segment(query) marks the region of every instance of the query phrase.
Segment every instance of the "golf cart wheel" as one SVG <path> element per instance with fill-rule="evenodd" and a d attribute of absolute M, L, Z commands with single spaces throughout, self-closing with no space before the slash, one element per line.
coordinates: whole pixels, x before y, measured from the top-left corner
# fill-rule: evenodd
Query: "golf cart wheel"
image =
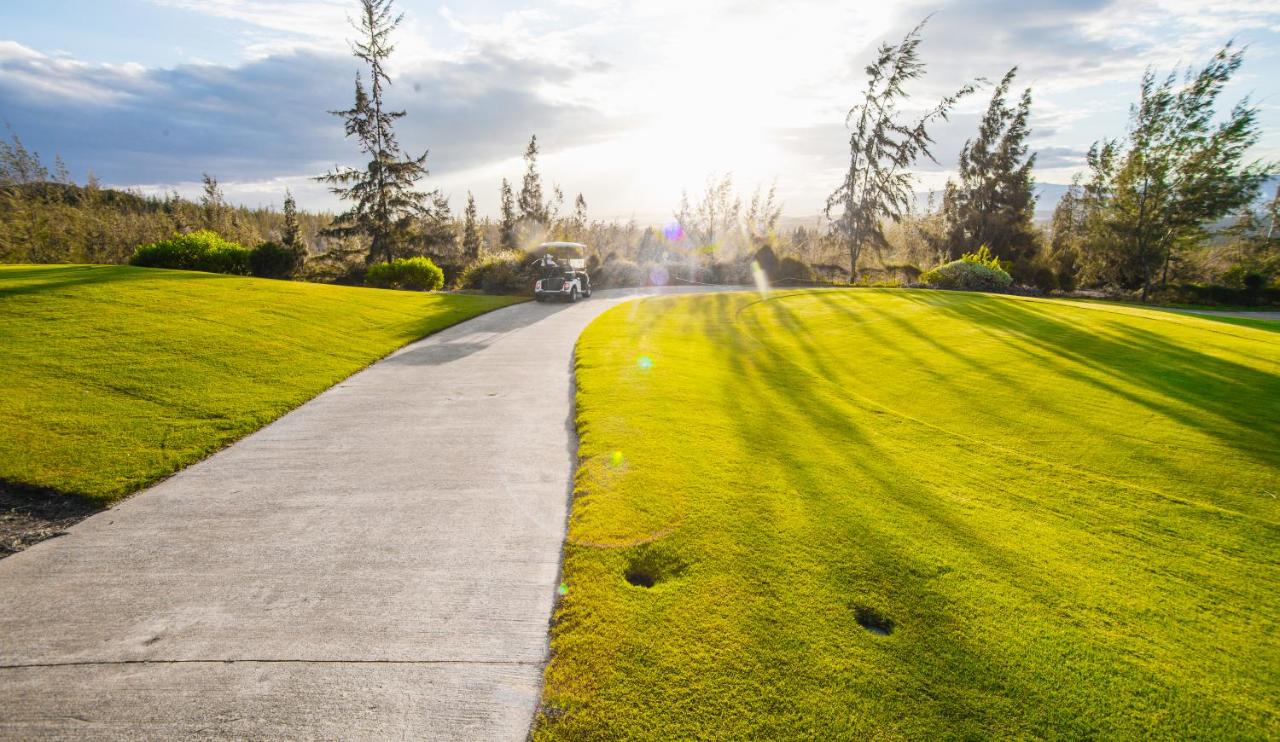
<path fill-rule="evenodd" d="M 576 286 L 571 289 L 569 297 L 569 303 L 576 303 L 579 298 L 579 293 Z"/>

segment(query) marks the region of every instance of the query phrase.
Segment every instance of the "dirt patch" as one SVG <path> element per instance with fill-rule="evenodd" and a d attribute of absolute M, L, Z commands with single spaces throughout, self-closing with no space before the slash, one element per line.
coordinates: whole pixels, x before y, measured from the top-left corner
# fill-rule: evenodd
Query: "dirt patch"
<path fill-rule="evenodd" d="M 17 485 L 0 481 L 0 558 L 6 557 L 43 540 L 65 534 L 67 528 L 92 514 L 100 512 L 101 508 L 78 497 L 65 495 L 54 490 Z"/>

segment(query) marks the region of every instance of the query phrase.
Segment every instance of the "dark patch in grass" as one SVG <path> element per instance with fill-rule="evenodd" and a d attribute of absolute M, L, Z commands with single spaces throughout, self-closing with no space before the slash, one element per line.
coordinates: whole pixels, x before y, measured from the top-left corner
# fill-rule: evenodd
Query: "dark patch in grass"
<path fill-rule="evenodd" d="M 683 574 L 687 567 L 683 560 L 655 542 L 637 547 L 632 551 L 624 573 L 624 579 L 631 585 L 636 587 L 651 588 L 660 582 L 678 577 Z"/>
<path fill-rule="evenodd" d="M 626 581 L 633 586 L 648 588 L 653 587 L 657 580 L 656 577 L 647 571 L 633 567 L 626 572 L 625 577 Z"/>
<path fill-rule="evenodd" d="M 0 480 L 0 558 L 16 553 L 43 540 L 63 535 L 70 526 L 103 509 L 88 499 L 53 489 L 17 484 Z"/>
<path fill-rule="evenodd" d="M 873 609 L 865 606 L 856 606 L 854 610 L 856 622 L 867 631 L 880 636 L 887 636 L 894 631 L 894 622 Z"/>

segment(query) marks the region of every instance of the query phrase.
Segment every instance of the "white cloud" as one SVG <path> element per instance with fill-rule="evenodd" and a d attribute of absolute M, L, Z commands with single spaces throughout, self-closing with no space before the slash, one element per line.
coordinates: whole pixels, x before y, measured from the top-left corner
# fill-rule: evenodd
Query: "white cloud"
<path fill-rule="evenodd" d="M 522 9 L 398 0 L 406 19 L 397 33 L 390 102 L 410 112 L 401 124 L 401 141 L 411 150 L 431 149 L 432 182 L 456 195 L 474 189 L 482 208 L 493 211 L 499 177 L 519 178 L 522 146 L 535 131 L 544 145 L 543 173 L 571 193 L 582 190 L 597 214 L 666 213 L 684 188 L 696 189 L 711 172 L 733 171 L 742 187 L 775 179 L 791 213 L 812 213 L 839 176 L 847 150 L 843 116 L 863 89 L 862 69 L 878 41 L 894 41 L 932 10 L 922 49 L 930 74 L 913 85 L 914 103 L 923 107 L 976 75 L 994 79 L 1019 64 L 1019 84 L 1034 86 L 1033 145 L 1041 150 L 1040 181 L 1066 180 L 1078 166 L 1080 152 L 1099 137 L 1120 135 L 1143 68 L 1203 62 L 1227 37 L 1253 43 L 1229 102 L 1250 91 L 1265 102 L 1277 98 L 1280 58 L 1275 50 L 1280 1 L 1106 0 L 959 0 L 938 6 L 935 0 L 839 3 L 819 1 L 690 0 L 554 0 Z M 231 194 L 251 199 L 291 182 L 303 200 L 325 196 L 297 180 L 355 152 L 326 110 L 346 105 L 356 64 L 348 55 L 350 0 L 150 0 L 154 3 L 234 23 L 242 59 L 235 65 L 182 65 L 168 69 L 105 65 L 36 51 L 13 41 L 0 42 L 0 108 L 24 136 L 120 183 L 194 183 L 201 170 L 218 174 Z M 987 99 L 984 93 L 967 100 L 949 125 L 937 127 L 939 165 L 921 165 L 925 188 L 946 177 Z M 1270 128 L 1261 153 L 1277 153 L 1277 113 L 1269 102 L 1263 116 Z"/>

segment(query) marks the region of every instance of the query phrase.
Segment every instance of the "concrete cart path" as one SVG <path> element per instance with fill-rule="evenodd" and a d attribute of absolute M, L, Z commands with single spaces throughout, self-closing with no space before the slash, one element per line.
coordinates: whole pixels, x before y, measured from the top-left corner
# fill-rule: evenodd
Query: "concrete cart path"
<path fill-rule="evenodd" d="M 572 416 L 572 351 L 579 333 L 602 311 L 642 292 L 602 292 L 576 305 L 522 304 L 488 314 L 409 345 L 229 448 L 51 540 L 0 561 L 0 739 L 78 736 L 130 739 L 187 737 L 296 738 L 524 739 L 536 706 L 557 582 L 576 447 Z"/>

